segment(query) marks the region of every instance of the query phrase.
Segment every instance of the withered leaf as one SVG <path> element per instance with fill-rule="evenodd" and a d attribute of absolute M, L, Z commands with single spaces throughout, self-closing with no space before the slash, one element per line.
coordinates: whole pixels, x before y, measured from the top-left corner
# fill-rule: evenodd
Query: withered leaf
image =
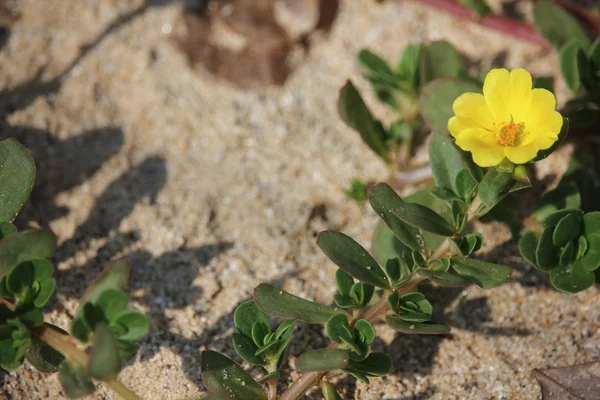
<path fill-rule="evenodd" d="M 538 381 L 541 387 L 543 400 L 595 400 L 600 399 L 600 363 L 595 362 L 559 368 L 552 368 L 544 370 L 534 369 L 533 374 Z"/>

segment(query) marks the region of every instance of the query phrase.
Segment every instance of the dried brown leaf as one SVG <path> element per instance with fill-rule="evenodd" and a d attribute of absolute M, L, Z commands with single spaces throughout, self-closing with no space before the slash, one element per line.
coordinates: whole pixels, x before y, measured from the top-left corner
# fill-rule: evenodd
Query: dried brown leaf
<path fill-rule="evenodd" d="M 544 370 L 534 370 L 533 374 L 538 381 L 541 387 L 543 400 L 596 400 L 600 399 L 600 363 L 595 362 L 560 368 L 552 368 Z"/>

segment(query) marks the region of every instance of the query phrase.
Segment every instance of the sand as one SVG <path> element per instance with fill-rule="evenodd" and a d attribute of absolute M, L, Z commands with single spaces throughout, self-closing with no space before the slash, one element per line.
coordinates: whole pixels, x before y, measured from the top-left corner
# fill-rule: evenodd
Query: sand
<path fill-rule="evenodd" d="M 46 318 L 66 329 L 84 289 L 109 261 L 126 256 L 134 268 L 129 288 L 133 306 L 148 313 L 152 322 L 150 334 L 142 341 L 137 362 L 126 367 L 119 378 L 144 399 L 190 399 L 203 391 L 199 370 L 199 354 L 204 348 L 221 351 L 240 362 L 231 347 L 232 313 L 237 304 L 248 299 L 259 282 L 271 282 L 294 294 L 321 302 L 331 303 L 335 267 L 315 246 L 315 234 L 324 229 L 340 230 L 367 246 L 377 219 L 372 210 L 349 201 L 341 191 L 354 176 L 373 181 L 386 179 L 386 168 L 339 119 L 335 107 L 338 89 L 351 77 L 375 112 L 387 121 L 394 116 L 375 101 L 354 58 L 358 50 L 367 46 L 393 62 L 407 43 L 445 38 L 471 58 L 473 69 L 489 67 L 499 56 L 509 67 L 523 66 L 543 76 L 558 70 L 555 54 L 407 1 L 390 1 L 381 5 L 365 0 L 345 1 L 329 34 L 312 36 L 310 49 L 283 86 L 245 91 L 198 68 L 193 70 L 173 39 L 181 28 L 181 4 L 164 0 L 155 2 L 96 40 L 115 20 L 139 8 L 141 1 L 21 0 L 18 5 L 20 14 L 0 55 L 0 111 L 8 124 L 1 135 L 17 135 L 34 153 L 39 168 L 38 187 L 20 220 L 21 227 L 33 222 L 50 226 L 59 237 L 57 298 Z M 548 278 L 524 265 L 505 225 L 488 223 L 475 226 L 488 238 L 481 257 L 513 266 L 516 270 L 507 285 L 486 291 L 476 288 L 430 291 L 436 322 L 451 325 L 453 334 L 443 337 L 398 335 L 381 325 L 375 348 L 393 356 L 394 372 L 367 385 L 346 377 L 336 384 L 347 399 L 539 399 L 541 394 L 530 370 L 596 360 L 600 355 L 598 288 L 569 296 L 550 288 Z M 16 373 L 0 375 L 1 399 L 63 399 L 57 375 L 40 374 L 27 364 Z M 300 326 L 289 349 L 291 365 L 302 350 L 327 345 L 319 327 Z M 564 158 L 555 157 L 541 166 L 542 173 L 564 168 Z M 89 399 L 116 399 L 101 386 Z M 96 41 L 81 58 L 79 48 Z M 316 389 L 307 398 L 320 398 Z"/>

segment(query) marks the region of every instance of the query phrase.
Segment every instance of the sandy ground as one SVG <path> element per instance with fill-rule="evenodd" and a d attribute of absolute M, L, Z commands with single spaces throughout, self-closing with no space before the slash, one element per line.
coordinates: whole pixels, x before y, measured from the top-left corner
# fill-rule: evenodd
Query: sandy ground
<path fill-rule="evenodd" d="M 199 352 L 206 348 L 222 351 L 239 361 L 231 349 L 232 311 L 262 281 L 272 282 L 293 293 L 322 302 L 331 302 L 335 268 L 313 243 L 316 233 L 324 229 L 342 230 L 367 246 L 376 218 L 371 210 L 349 201 L 341 191 L 355 175 L 371 181 L 385 179 L 385 167 L 338 118 L 335 108 L 337 91 L 349 76 L 362 90 L 373 109 L 388 119 L 391 115 L 375 103 L 354 59 L 358 50 L 367 46 L 393 61 L 406 43 L 445 38 L 470 57 L 473 65 L 487 67 L 499 56 L 511 67 L 521 66 L 543 75 L 558 69 L 555 55 L 410 2 L 344 1 L 331 33 L 313 38 L 309 54 L 283 86 L 245 92 L 204 72 L 190 70 L 185 57 L 171 42 L 181 17 L 181 5 L 161 1 L 110 32 L 89 49 L 60 80 L 56 80 L 80 54 L 80 47 L 95 41 L 114 20 L 135 10 L 141 1 L 20 0 L 20 16 L 0 54 L 0 108 L 9 126 L 1 135 L 17 135 L 33 150 L 39 166 L 38 187 L 20 222 L 34 221 L 48 225 L 59 235 L 57 300 L 48 320 L 67 328 L 84 288 L 109 260 L 127 256 L 134 266 L 130 289 L 135 307 L 147 312 L 153 322 L 150 334 L 142 341 L 138 362 L 125 368 L 120 378 L 145 399 L 183 399 L 197 397 L 202 388 L 199 370 Z M 452 335 L 441 337 L 397 335 L 382 325 L 376 347 L 394 357 L 394 373 L 367 386 L 347 378 L 337 385 L 347 399 L 540 399 L 540 392 L 530 370 L 596 360 L 600 355 L 600 314 L 596 287 L 572 297 L 552 290 L 546 277 L 524 266 L 505 226 L 496 224 L 477 225 L 489 237 L 482 257 L 514 266 L 516 271 L 507 285 L 485 292 L 475 287 L 431 292 L 437 322 L 452 325 Z M 57 376 L 40 374 L 27 365 L 15 373 L 0 375 L 2 399 L 63 399 Z M 304 349 L 326 345 L 318 328 L 301 325 L 290 348 L 290 363 Z M 90 399 L 117 398 L 101 387 Z M 561 169 L 559 157 L 547 161 L 545 169 Z M 317 390 L 308 398 L 320 398 Z"/>

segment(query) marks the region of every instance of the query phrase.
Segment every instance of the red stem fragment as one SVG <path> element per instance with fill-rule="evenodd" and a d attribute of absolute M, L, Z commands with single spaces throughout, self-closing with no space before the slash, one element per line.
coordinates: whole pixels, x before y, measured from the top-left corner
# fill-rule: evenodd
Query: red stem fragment
<path fill-rule="evenodd" d="M 488 15 L 481 18 L 472 10 L 460 4 L 453 0 L 418 0 L 418 3 L 428 5 L 435 8 L 443 10 L 453 15 L 458 18 L 471 21 L 481 25 L 498 31 L 502 33 L 514 36 L 531 42 L 545 48 L 551 48 L 550 44 L 546 42 L 544 38 L 537 33 L 533 26 L 499 15 Z"/>

